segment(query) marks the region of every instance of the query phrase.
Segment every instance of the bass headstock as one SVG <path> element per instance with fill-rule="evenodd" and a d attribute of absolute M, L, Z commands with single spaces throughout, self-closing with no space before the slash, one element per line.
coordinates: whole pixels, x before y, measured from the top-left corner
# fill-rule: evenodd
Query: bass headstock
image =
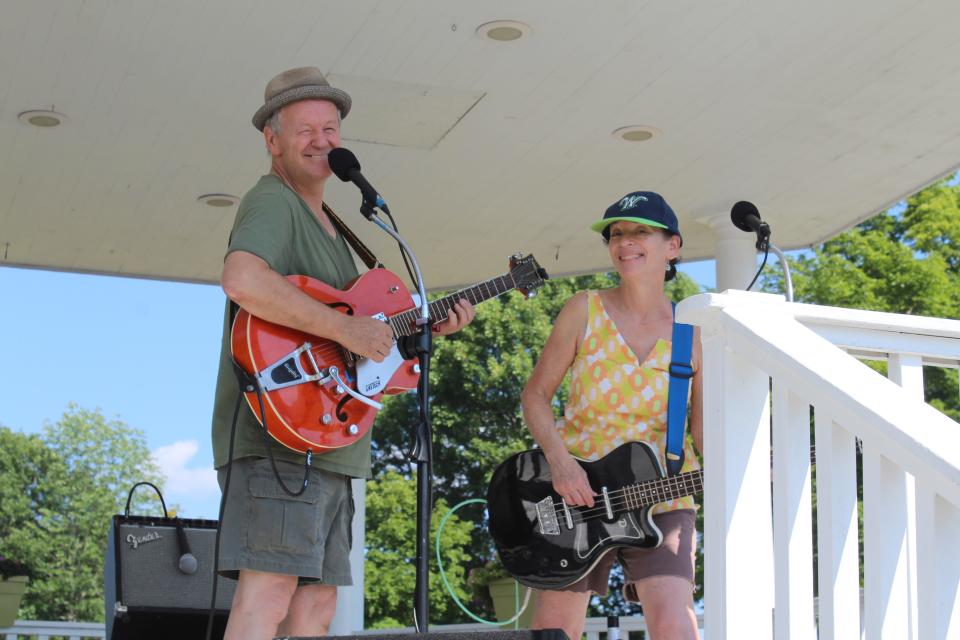
<path fill-rule="evenodd" d="M 540 266 L 533 255 L 528 255 L 524 256 L 518 253 L 510 257 L 510 274 L 515 284 L 515 288 L 526 296 L 531 298 L 535 295 L 536 290 L 540 288 L 549 277 L 545 269 Z"/>

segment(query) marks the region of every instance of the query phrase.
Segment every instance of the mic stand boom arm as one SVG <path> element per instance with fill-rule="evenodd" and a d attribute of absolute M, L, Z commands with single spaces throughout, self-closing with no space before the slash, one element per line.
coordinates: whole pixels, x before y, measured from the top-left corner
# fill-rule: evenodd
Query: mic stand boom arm
<path fill-rule="evenodd" d="M 778 258 L 783 268 L 784 274 L 785 292 L 787 302 L 793 302 L 793 288 L 789 266 L 785 255 L 773 242 L 768 242 L 769 248 Z"/>
<path fill-rule="evenodd" d="M 415 428 L 414 445 L 410 455 L 416 466 L 417 480 L 416 576 L 414 599 L 414 622 L 417 633 L 427 633 L 429 622 L 429 536 L 432 505 L 432 437 L 429 400 L 429 386 L 430 358 L 432 354 L 432 336 L 429 310 L 423 277 L 413 251 L 400 235 L 377 216 L 363 211 L 365 216 L 398 242 L 403 252 L 410 258 L 420 298 L 420 317 L 415 321 L 419 330 L 410 337 L 414 342 L 401 349 L 401 353 L 415 353 L 419 359 L 420 375 L 418 386 L 418 399 L 420 420 Z M 366 209 L 372 210 L 368 203 L 364 203 Z"/>

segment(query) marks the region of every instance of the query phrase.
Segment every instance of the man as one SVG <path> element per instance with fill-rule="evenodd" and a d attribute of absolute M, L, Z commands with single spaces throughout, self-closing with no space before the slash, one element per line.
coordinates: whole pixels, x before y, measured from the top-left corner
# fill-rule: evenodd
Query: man
<path fill-rule="evenodd" d="M 349 113 L 352 99 L 343 91 L 330 86 L 318 68 L 308 67 L 284 71 L 267 84 L 264 104 L 253 117 L 254 126 L 263 133 L 272 168 L 242 199 L 232 231 L 220 283 L 229 299 L 256 317 L 335 341 L 354 353 L 380 362 L 392 350 L 392 329 L 377 319 L 344 315 L 309 297 L 283 277 L 292 274 L 308 275 L 340 289 L 358 274 L 350 250 L 324 209 L 324 187 L 331 174 L 326 155 L 340 144 L 340 123 Z M 301 496 L 289 496 L 278 484 L 266 455 L 264 437 L 253 413 L 243 404 L 238 418 L 231 476 L 222 528 L 220 567 L 224 575 L 239 579 L 225 635 L 226 640 L 263 640 L 277 635 L 314 636 L 325 634 L 336 609 L 336 586 L 352 584 L 348 557 L 353 506 L 349 481 L 370 476 L 370 433 L 351 445 L 314 457 L 307 488 Z M 225 318 L 213 423 L 213 449 L 221 489 L 226 479 L 232 418 L 239 392 L 230 357 L 230 302 Z M 285 485 L 296 488 L 302 480 L 304 456 L 272 442 L 273 454 Z M 437 334 L 450 334 L 473 321 L 474 310 L 467 301 L 459 301 L 446 322 L 434 327 Z"/>

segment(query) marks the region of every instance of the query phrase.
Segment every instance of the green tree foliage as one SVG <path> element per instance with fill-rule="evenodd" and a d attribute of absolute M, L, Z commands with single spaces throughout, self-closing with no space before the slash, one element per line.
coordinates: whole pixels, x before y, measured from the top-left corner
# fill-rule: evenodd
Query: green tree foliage
<path fill-rule="evenodd" d="M 367 485 L 366 511 L 368 525 L 366 539 L 365 576 L 365 618 L 369 629 L 412 625 L 413 598 L 416 573 L 415 561 L 416 478 L 407 478 L 395 471 L 388 471 Z M 468 597 L 464 588 L 466 578 L 465 567 L 470 558 L 466 548 L 470 541 L 472 525 L 453 514 L 444 525 L 441 548 L 446 578 L 457 597 L 462 600 Z M 429 606 L 431 624 L 444 623 L 461 619 L 453 602 L 440 587 L 441 581 L 433 550 L 441 521 L 448 511 L 447 501 L 440 499 L 435 503 L 431 521 L 430 542 L 431 553 Z"/>
<path fill-rule="evenodd" d="M 58 422 L 46 425 L 42 435 L 26 435 L 0 427 L 0 474 L 3 478 L 0 495 L 0 549 L 7 555 L 23 561 L 31 568 L 33 575 L 21 607 L 21 617 L 28 619 L 86 621 L 102 621 L 104 616 L 103 583 L 104 553 L 111 516 L 122 512 L 130 486 L 144 479 L 159 484 L 162 476 L 151 460 L 142 432 L 119 421 L 108 421 L 97 411 L 89 411 L 71 405 Z M 150 496 L 138 495 L 133 506 L 144 510 Z M 149 510 L 156 513 L 160 506 L 150 503 Z"/>
<path fill-rule="evenodd" d="M 551 280 L 530 300 L 514 292 L 478 307 L 475 322 L 459 333 L 435 341 L 431 386 L 435 493 L 449 505 L 471 498 L 486 498 L 486 487 L 493 469 L 510 455 L 534 445 L 521 417 L 520 395 L 563 304 L 578 290 L 608 288 L 617 284 L 617 274 L 600 274 Z M 406 454 L 411 445 L 409 430 L 417 421 L 416 397 L 412 393 L 389 398 L 374 428 L 374 476 L 391 471 L 407 471 Z M 498 564 L 478 509 L 465 510 L 475 520 L 460 570 L 488 575 L 498 572 L 489 568 Z M 677 300 L 700 291 L 698 285 L 681 273 L 676 280 L 668 284 L 668 293 Z M 392 610 L 389 604 L 376 602 L 387 594 L 367 589 L 368 624 L 380 624 L 379 612 Z M 481 580 L 470 580 L 475 613 L 492 617 Z M 567 380 L 558 391 L 554 407 L 559 415 L 567 395 Z M 439 581 L 431 581 L 431 603 L 434 597 L 447 598 Z M 368 511 L 367 520 L 368 533 L 383 525 Z M 406 539 L 414 539 L 415 522 L 412 516 L 406 524 Z M 468 622 L 466 616 L 450 609 L 451 621 Z M 403 595 L 400 602 L 408 603 L 410 595 Z M 433 613 L 430 621 L 439 620 Z"/>

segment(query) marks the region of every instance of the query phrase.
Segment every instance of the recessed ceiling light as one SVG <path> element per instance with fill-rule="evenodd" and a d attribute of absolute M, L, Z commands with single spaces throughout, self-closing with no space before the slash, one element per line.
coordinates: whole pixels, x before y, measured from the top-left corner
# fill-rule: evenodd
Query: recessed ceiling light
<path fill-rule="evenodd" d="M 212 193 L 199 196 L 197 200 L 209 206 L 221 208 L 233 206 L 237 204 L 240 199 L 236 196 L 228 194 L 218 193 Z"/>
<path fill-rule="evenodd" d="M 616 138 L 631 142 L 643 142 L 649 140 L 655 136 L 661 134 L 660 130 L 653 127 L 642 125 L 636 125 L 617 128 L 611 134 Z"/>
<path fill-rule="evenodd" d="M 480 36 L 500 42 L 509 42 L 517 40 L 529 35 L 532 29 L 527 25 L 521 22 L 512 20 L 499 20 L 486 23 L 479 26 L 476 31 Z"/>
<path fill-rule="evenodd" d="M 67 118 L 64 114 L 49 110 L 28 110 L 18 114 L 18 118 L 22 123 L 41 128 L 50 128 L 58 126 L 66 122 Z"/>

